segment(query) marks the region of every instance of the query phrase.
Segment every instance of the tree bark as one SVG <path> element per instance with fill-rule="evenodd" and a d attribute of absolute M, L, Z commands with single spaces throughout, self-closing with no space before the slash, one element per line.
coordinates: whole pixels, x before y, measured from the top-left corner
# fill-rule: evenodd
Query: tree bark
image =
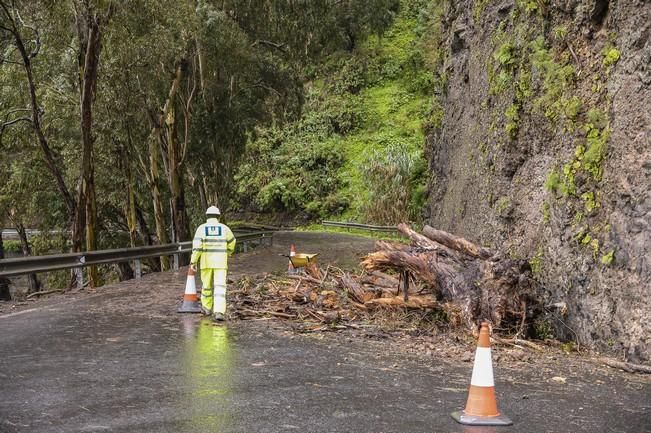
<path fill-rule="evenodd" d="M 435 229 L 430 226 L 425 226 L 423 233 L 426 237 L 453 250 L 461 252 L 474 258 L 485 260 L 489 259 L 495 255 L 495 253 L 488 249 L 479 246 L 465 239 L 440 230 Z"/>
<path fill-rule="evenodd" d="M 87 8 L 85 17 L 86 21 L 84 26 L 80 26 L 79 37 L 80 64 L 81 68 L 80 85 L 81 92 L 80 99 L 80 125 L 82 141 L 82 158 L 80 180 L 78 191 L 78 214 L 75 220 L 75 227 L 73 239 L 73 246 L 80 252 L 83 239 L 79 233 L 85 228 L 86 250 L 93 251 L 97 249 L 96 229 L 97 223 L 97 212 L 96 195 L 94 179 L 94 139 L 92 131 L 93 123 L 93 103 L 95 99 L 97 76 L 101 47 L 101 41 L 100 20 L 96 12 Z M 91 266 L 88 270 L 89 283 L 92 288 L 100 285 L 99 277 L 96 266 Z"/>
<path fill-rule="evenodd" d="M 8 301 L 11 300 L 11 295 L 9 287 L 10 282 L 8 278 L 4 277 L 0 277 L 0 300 Z M 4 249 L 3 239 L 2 234 L 2 230 L 0 230 L 0 260 L 3 260 L 5 258 Z"/>
<path fill-rule="evenodd" d="M 25 257 L 31 256 L 32 252 L 28 240 L 26 231 L 24 225 L 20 222 L 15 222 L 15 228 L 19 236 L 21 244 L 21 248 L 22 252 Z M 39 291 L 41 286 L 36 274 L 28 274 L 28 294 L 34 293 Z"/>
<path fill-rule="evenodd" d="M 171 198 L 171 204 L 173 227 L 175 235 L 174 237 L 176 242 L 188 240 L 189 236 L 189 227 L 185 202 L 183 182 L 183 173 L 180 160 L 175 111 L 172 107 L 167 119 L 167 126 L 168 134 L 167 138 L 168 176 Z"/>
<path fill-rule="evenodd" d="M 207 197 L 206 189 L 202 178 L 198 183 L 199 193 L 200 197 L 201 207 L 204 212 L 209 207 Z"/>
<path fill-rule="evenodd" d="M 160 170 L 158 158 L 159 150 L 163 150 L 164 144 L 169 137 L 166 128 L 169 116 L 174 116 L 173 111 L 173 104 L 178 92 L 183 75 L 183 61 L 177 67 L 176 73 L 170 88 L 167 99 L 159 116 L 155 119 L 155 123 L 148 139 L 149 163 L 149 170 L 147 176 L 147 180 L 151 191 L 154 211 L 155 226 L 159 244 L 169 243 L 169 239 L 166 228 L 160 188 Z M 161 259 L 161 266 L 164 271 L 170 269 L 169 257 L 163 256 Z M 173 169 L 175 178 L 178 168 L 175 163 L 172 168 L 170 164 L 166 164 L 168 167 L 168 181 L 172 180 L 171 172 Z M 173 146 L 173 153 L 177 154 L 174 143 L 167 143 L 167 147 Z M 167 157 L 169 163 L 169 150 L 168 148 Z M 184 201 L 180 205 L 184 206 Z M 178 189 L 175 193 L 179 194 Z M 176 213 L 173 209 L 172 214 Z"/>
<path fill-rule="evenodd" d="M 137 221 L 136 206 L 135 183 L 133 174 L 126 149 L 122 149 L 123 162 L 126 180 L 126 203 L 124 209 L 129 234 L 130 245 L 132 248 L 137 246 Z"/>
<path fill-rule="evenodd" d="M 149 143 L 149 170 L 148 183 L 151 191 L 154 213 L 155 226 L 159 244 L 164 244 L 169 242 L 165 225 L 165 220 L 163 211 L 161 194 L 159 184 L 160 172 L 158 162 L 158 151 L 156 142 L 154 138 L 150 138 Z M 168 270 L 170 266 L 168 256 L 162 256 L 160 260 L 162 270 Z"/>
<path fill-rule="evenodd" d="M 167 108 L 167 115 L 165 119 L 165 136 L 161 138 L 161 143 L 165 142 L 167 149 L 167 175 L 171 198 L 171 212 L 174 234 L 174 241 L 179 242 L 189 240 L 189 225 L 185 203 L 183 173 L 182 166 L 183 162 L 178 137 L 177 118 L 175 106 L 176 95 L 179 91 L 181 83 L 187 75 L 188 61 L 181 59 L 177 67 L 175 79 L 166 104 Z M 188 96 L 187 105 L 183 107 L 185 116 L 186 124 L 184 147 L 187 147 L 187 140 L 189 113 L 194 91 Z"/>
<path fill-rule="evenodd" d="M 482 320 L 488 320 L 496 326 L 516 330 L 519 335 L 524 332 L 527 311 L 533 311 L 537 308 L 532 289 L 531 270 L 526 260 L 513 260 L 476 245 L 462 238 L 427 226 L 423 232 L 427 239 L 412 230 L 402 223 L 398 229 L 409 236 L 415 245 L 409 246 L 379 241 L 375 244 L 378 251 L 367 255 L 361 265 L 368 271 L 391 269 L 410 272 L 424 287 L 432 291 L 437 300 L 454 305 L 454 315 L 464 319 L 460 323 L 465 323 L 469 329 L 474 329 L 476 323 Z M 446 306 L 446 311 L 452 315 L 453 311 Z"/>

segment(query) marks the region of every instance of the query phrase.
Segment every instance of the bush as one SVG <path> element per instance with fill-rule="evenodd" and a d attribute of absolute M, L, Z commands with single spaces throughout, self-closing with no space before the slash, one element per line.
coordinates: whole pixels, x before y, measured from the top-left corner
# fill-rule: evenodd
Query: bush
<path fill-rule="evenodd" d="M 317 140 L 309 134 L 301 134 L 302 130 L 294 131 L 289 130 L 280 139 L 280 144 L 274 148 L 262 137 L 252 144 L 248 152 L 248 158 L 239 168 L 236 178 L 238 185 L 238 200 L 242 206 L 255 208 L 261 211 L 306 212 L 315 216 L 323 216 L 331 212 L 342 212 L 347 206 L 347 200 L 335 194 L 342 185 L 337 173 L 343 162 L 342 153 L 330 142 Z"/>
<path fill-rule="evenodd" d="M 363 210 L 368 220 L 376 222 L 389 223 L 396 223 L 418 219 L 418 213 L 424 204 L 426 194 L 425 179 L 426 166 L 423 159 L 417 154 L 407 152 L 404 145 L 393 143 L 382 151 L 376 151 L 363 167 L 363 173 L 367 181 L 369 192 L 369 198 L 368 202 Z"/>
<path fill-rule="evenodd" d="M 21 253 L 22 251 L 21 245 L 20 241 L 16 240 L 4 240 L 3 243 L 4 252 L 7 253 Z"/>

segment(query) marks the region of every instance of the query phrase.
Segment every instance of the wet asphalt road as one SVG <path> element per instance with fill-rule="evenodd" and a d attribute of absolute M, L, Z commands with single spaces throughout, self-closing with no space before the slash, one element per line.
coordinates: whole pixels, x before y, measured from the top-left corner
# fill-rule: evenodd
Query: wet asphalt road
<path fill-rule="evenodd" d="M 431 357 L 396 355 L 391 342 L 354 339 L 343 336 L 295 336 L 275 327 L 274 322 L 231 322 L 219 327 L 195 315 L 178 315 L 174 311 L 178 295 L 162 306 L 162 314 L 146 315 L 124 308 L 105 308 L 114 300 L 138 296 L 131 290 L 116 289 L 108 293 L 100 293 L 0 317 L 0 432 L 456 432 L 651 432 L 651 384 L 639 376 L 593 372 L 573 364 L 550 371 L 539 368 L 527 370 L 496 367 L 498 403 L 502 411 L 514 420 L 515 426 L 504 428 L 463 427 L 455 423 L 448 414 L 464 405 L 472 364 Z M 560 384 L 549 379 L 553 376 L 564 376 L 568 383 Z M 139 287 L 146 292 L 147 279 Z"/>

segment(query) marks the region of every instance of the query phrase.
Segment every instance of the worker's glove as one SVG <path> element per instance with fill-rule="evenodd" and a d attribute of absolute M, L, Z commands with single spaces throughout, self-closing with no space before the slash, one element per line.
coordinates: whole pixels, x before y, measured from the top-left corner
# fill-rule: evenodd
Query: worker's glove
<path fill-rule="evenodd" d="M 190 268 L 193 272 L 197 272 L 197 269 L 196 264 L 192 263 L 190 264 Z"/>

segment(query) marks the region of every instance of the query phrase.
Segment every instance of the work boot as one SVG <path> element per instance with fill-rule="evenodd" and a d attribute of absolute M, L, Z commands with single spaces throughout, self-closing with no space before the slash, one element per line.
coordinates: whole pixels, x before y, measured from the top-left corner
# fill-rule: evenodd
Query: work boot
<path fill-rule="evenodd" d="M 210 316 L 211 314 L 211 310 L 208 309 L 203 306 L 201 306 L 201 314 L 206 316 Z"/>
<path fill-rule="evenodd" d="M 221 322 L 225 320 L 224 314 L 219 312 L 216 312 L 213 317 L 213 321 L 217 322 Z"/>

